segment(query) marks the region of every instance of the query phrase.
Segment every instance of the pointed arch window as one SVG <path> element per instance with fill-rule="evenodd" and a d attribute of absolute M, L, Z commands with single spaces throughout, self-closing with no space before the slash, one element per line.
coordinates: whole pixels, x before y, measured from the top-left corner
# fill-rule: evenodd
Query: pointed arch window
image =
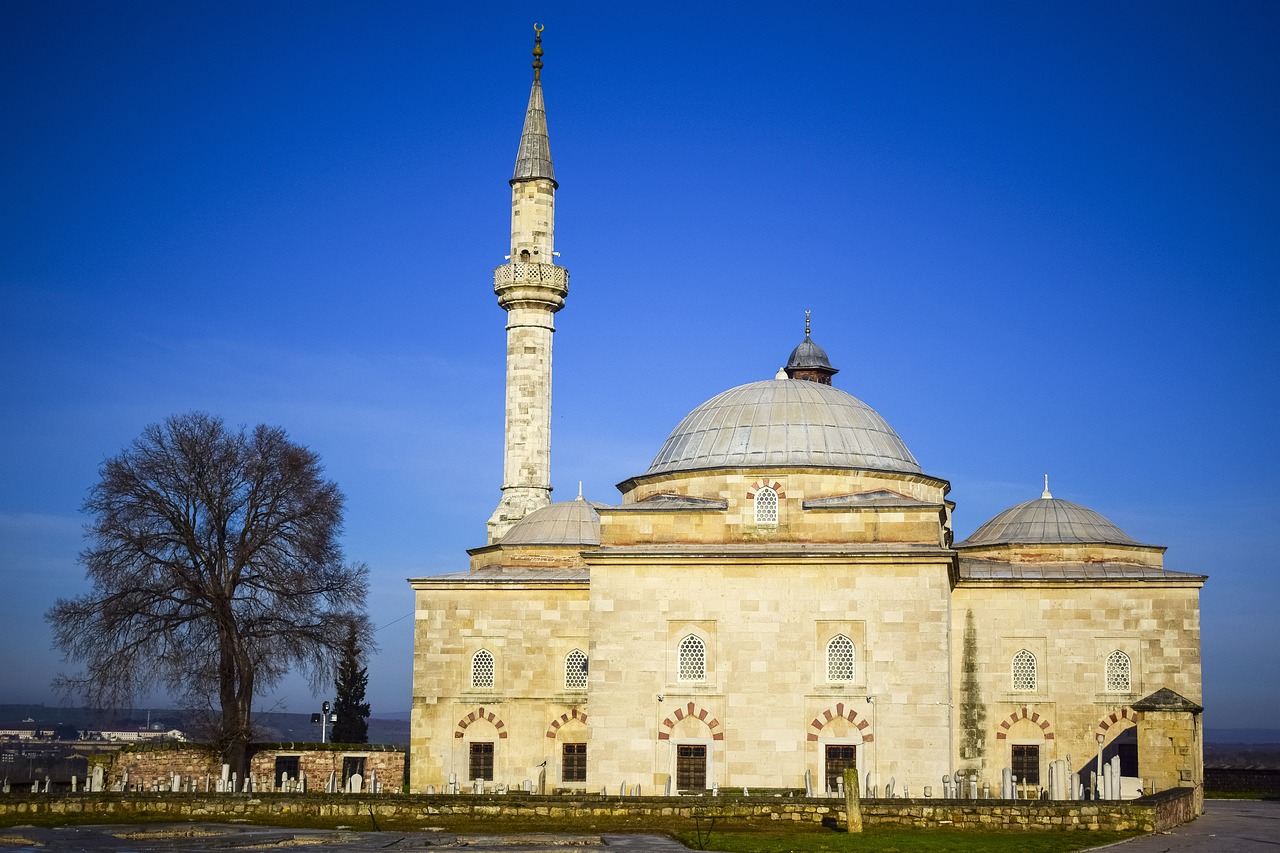
<path fill-rule="evenodd" d="M 755 493 L 754 502 L 754 517 L 756 525 L 776 526 L 778 522 L 778 516 L 779 500 L 777 491 L 768 486 L 763 486 Z"/>
<path fill-rule="evenodd" d="M 565 657 L 565 668 L 564 685 L 566 690 L 586 690 L 588 686 L 588 662 L 586 654 L 580 650 L 574 649 Z"/>
<path fill-rule="evenodd" d="M 828 682 L 848 682 L 854 680 L 855 670 L 855 648 L 853 642 L 843 634 L 839 634 L 830 640 L 827 646 L 826 654 L 827 678 Z"/>
<path fill-rule="evenodd" d="M 1037 663 L 1035 656 L 1029 650 L 1023 649 L 1014 655 L 1011 668 L 1012 686 L 1013 691 L 1029 692 L 1036 690 L 1038 682 Z"/>
<path fill-rule="evenodd" d="M 493 655 L 483 648 L 475 653 L 472 660 L 471 673 L 471 685 L 473 689 L 493 689 L 495 681 L 495 661 Z"/>
<path fill-rule="evenodd" d="M 681 640 L 678 649 L 678 680 L 686 682 L 706 681 L 706 648 L 705 643 L 699 636 L 690 634 Z"/>
<path fill-rule="evenodd" d="M 1106 690 L 1110 692 L 1129 693 L 1132 688 L 1132 678 L 1131 661 L 1128 655 L 1121 651 L 1115 650 L 1110 653 L 1106 660 L 1105 670 Z"/>

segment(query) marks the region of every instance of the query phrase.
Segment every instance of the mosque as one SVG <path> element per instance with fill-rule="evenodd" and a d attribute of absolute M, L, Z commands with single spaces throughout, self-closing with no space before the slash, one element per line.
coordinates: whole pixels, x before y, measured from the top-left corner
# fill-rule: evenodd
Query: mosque
<path fill-rule="evenodd" d="M 1047 785 L 1054 765 L 1087 777 L 1097 760 L 1119 756 L 1126 792 L 1203 785 L 1199 593 L 1206 576 L 1164 569 L 1164 547 L 1137 542 L 1097 512 L 1044 492 L 994 516 L 965 541 L 953 542 L 948 482 L 925 472 L 897 433 L 874 409 L 836 385 L 837 368 L 808 332 L 776 376 L 730 389 L 693 408 L 662 443 L 648 469 L 621 482 L 618 503 L 550 502 L 551 357 L 555 315 L 566 303 L 569 275 L 554 253 L 554 177 L 543 98 L 540 30 L 532 85 L 513 176 L 509 261 L 493 272 L 498 303 L 507 313 L 506 419 L 502 498 L 488 522 L 488 543 L 470 550 L 470 571 L 410 579 L 416 598 L 410 785 L 415 792 L 543 780 L 546 788 L 655 794 L 701 792 L 715 788 L 832 790 L 847 767 L 881 791 L 941 795 L 944 775 L 999 786 L 1006 767 L 1025 783 Z"/>

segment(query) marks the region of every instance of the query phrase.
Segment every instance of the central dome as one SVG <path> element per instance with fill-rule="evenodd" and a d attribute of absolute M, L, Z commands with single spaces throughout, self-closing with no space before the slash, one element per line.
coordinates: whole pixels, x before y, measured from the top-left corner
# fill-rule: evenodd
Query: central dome
<path fill-rule="evenodd" d="M 721 393 L 691 411 L 672 432 L 645 473 L 650 475 L 722 467 L 775 467 L 798 466 L 866 469 L 879 471 L 921 474 L 921 468 L 896 432 L 869 406 L 844 391 L 816 382 L 793 379 L 773 379 L 746 384 Z"/>

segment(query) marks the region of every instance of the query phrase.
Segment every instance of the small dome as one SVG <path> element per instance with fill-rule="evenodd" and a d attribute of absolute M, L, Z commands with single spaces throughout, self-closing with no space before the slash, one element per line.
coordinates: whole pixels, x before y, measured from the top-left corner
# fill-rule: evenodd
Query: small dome
<path fill-rule="evenodd" d="M 956 548 L 1003 544 L 1101 544 L 1140 545 L 1101 514 L 1072 502 L 1050 497 L 1042 497 L 1021 503 L 1002 512 L 981 526 L 966 540 L 957 544 Z"/>
<path fill-rule="evenodd" d="M 918 474 L 923 471 L 898 435 L 879 414 L 857 398 L 829 385 L 796 379 L 775 379 L 751 383 L 725 391 L 697 407 L 676 426 L 649 467 L 647 475 L 723 467 L 799 466 L 849 468 Z"/>
<path fill-rule="evenodd" d="M 786 366 L 786 370 L 805 369 L 812 369 L 816 368 L 829 370 L 833 373 L 838 372 L 832 366 L 825 351 L 806 334 L 804 341 L 795 348 L 791 353 Z"/>
<path fill-rule="evenodd" d="M 554 503 L 531 512 L 510 528 L 500 541 L 500 545 L 573 545 L 596 546 L 600 545 L 600 521 L 594 507 L 602 505 L 579 498 L 574 500 Z"/>

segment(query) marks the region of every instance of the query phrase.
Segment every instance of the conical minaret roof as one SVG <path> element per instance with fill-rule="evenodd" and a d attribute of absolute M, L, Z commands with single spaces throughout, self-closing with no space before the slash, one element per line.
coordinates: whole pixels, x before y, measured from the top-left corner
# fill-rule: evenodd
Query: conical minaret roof
<path fill-rule="evenodd" d="M 550 180 L 555 183 L 540 75 L 542 64 L 541 28 L 537 26 L 533 65 L 534 77 L 513 175 L 511 183 L 542 179 Z"/>

